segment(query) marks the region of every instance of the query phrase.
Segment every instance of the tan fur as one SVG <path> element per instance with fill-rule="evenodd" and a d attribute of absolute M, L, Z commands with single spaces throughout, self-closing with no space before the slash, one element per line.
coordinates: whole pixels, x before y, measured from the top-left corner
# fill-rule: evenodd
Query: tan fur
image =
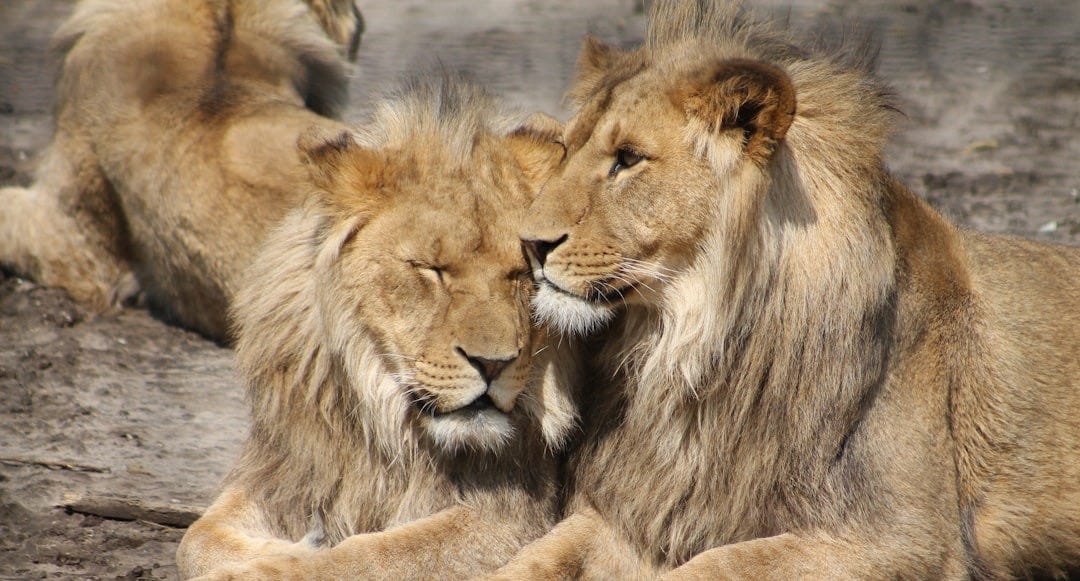
<path fill-rule="evenodd" d="M 710 1 L 655 1 L 645 46 L 626 52 L 587 41 L 572 96 L 579 109 L 565 130 L 567 160 L 535 201 L 523 233 L 541 287 L 534 302 L 539 317 L 574 334 L 602 328 L 582 411 L 585 435 L 572 460 L 570 518 L 500 571 L 498 578 L 632 578 L 664 573 L 671 579 L 1005 578 L 1065 572 L 1080 564 L 1080 250 L 959 231 L 887 174 L 880 154 L 891 124 L 885 90 L 869 74 Z"/>
<path fill-rule="evenodd" d="M 419 80 L 377 108 L 374 120 L 356 133 L 306 135 L 300 146 L 318 193 L 284 219 L 258 255 L 236 300 L 237 353 L 252 405 L 252 429 L 241 458 L 216 502 L 187 532 L 177 554 L 182 576 L 209 574 L 210 578 L 385 579 L 462 578 L 494 569 L 552 525 L 555 518 L 556 454 L 577 415 L 565 387 L 574 384 L 531 325 L 529 302 L 533 287 L 516 233 L 536 190 L 540 166 L 551 168 L 563 155 L 551 128 L 517 127 L 480 89 L 453 78 Z M 487 409 L 465 408 L 490 397 Z"/>
<path fill-rule="evenodd" d="M 56 34 L 55 44 L 64 57 L 57 87 L 56 131 L 30 188 L 4 188 L 0 193 L 0 262 L 43 284 L 63 287 L 77 300 L 100 312 L 117 306 L 142 287 L 150 303 L 181 324 L 218 339 L 227 338 L 226 307 L 258 243 L 308 186 L 294 147 L 298 136 L 310 126 L 342 128 L 330 119 L 344 104 L 348 53 L 354 52 L 362 21 L 351 0 L 85 0 Z"/>

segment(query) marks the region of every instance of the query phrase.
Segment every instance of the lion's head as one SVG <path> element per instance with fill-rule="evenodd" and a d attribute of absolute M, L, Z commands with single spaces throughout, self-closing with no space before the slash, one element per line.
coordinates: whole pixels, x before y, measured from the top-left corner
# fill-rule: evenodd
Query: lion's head
<path fill-rule="evenodd" d="M 324 415 L 342 414 L 388 450 L 397 450 L 409 437 L 433 442 L 441 449 L 498 449 L 550 394 L 527 390 L 534 382 L 534 353 L 543 346 L 531 323 L 529 305 L 533 285 L 516 233 L 545 167 L 562 154 L 552 132 L 532 127 L 518 130 L 514 118 L 497 113 L 493 101 L 476 87 L 447 77 L 440 81 L 419 81 L 379 107 L 371 124 L 355 133 L 304 136 L 299 145 L 317 192 L 304 207 L 291 214 L 266 245 L 247 288 L 240 293 L 236 313 L 239 359 L 252 381 L 257 410 L 291 406 L 308 410 L 313 402 Z"/>
<path fill-rule="evenodd" d="M 578 110 L 563 132 L 566 160 L 535 201 L 521 233 L 540 287 L 534 304 L 540 319 L 568 332 L 581 333 L 600 327 L 626 306 L 644 306 L 658 310 L 677 308 L 672 302 L 722 304 L 734 299 L 751 271 L 743 261 L 780 260 L 780 231 L 793 232 L 808 225 L 833 227 L 828 221 L 868 201 L 852 198 L 849 209 L 814 194 L 831 186 L 814 180 L 853 180 L 833 170 L 879 163 L 878 148 L 889 125 L 876 91 L 856 72 L 781 54 L 782 44 L 771 38 L 745 39 L 735 12 L 702 3 L 658 3 L 645 45 L 633 50 L 621 50 L 587 38 L 579 60 L 578 76 L 568 95 Z M 796 157 L 795 148 L 806 154 L 806 163 Z M 829 168 L 830 158 L 845 161 Z M 838 90 L 845 98 L 830 101 Z"/>

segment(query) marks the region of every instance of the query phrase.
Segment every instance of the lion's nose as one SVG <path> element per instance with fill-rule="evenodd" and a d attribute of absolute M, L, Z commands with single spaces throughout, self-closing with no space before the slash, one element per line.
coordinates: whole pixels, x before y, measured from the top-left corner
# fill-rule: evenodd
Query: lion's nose
<path fill-rule="evenodd" d="M 503 358 L 497 359 L 471 355 L 459 347 L 456 349 L 478 372 L 486 384 L 493 382 L 515 359 L 515 357 Z"/>
<path fill-rule="evenodd" d="M 567 240 L 568 234 L 564 234 L 555 240 L 529 239 L 522 239 L 522 242 L 525 247 L 527 252 L 533 256 L 537 260 L 541 267 L 543 267 L 550 252 Z"/>

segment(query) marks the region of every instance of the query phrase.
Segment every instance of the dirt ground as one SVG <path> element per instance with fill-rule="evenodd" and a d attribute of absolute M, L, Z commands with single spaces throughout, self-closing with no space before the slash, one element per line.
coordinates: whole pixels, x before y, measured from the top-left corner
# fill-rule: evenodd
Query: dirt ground
<path fill-rule="evenodd" d="M 62 293 L 0 273 L 0 578 L 154 579 L 175 577 L 174 550 L 186 524 L 205 507 L 232 461 L 246 428 L 246 415 L 230 351 L 133 308 L 111 317 L 91 318 Z M 770 0 L 763 5 L 797 25 L 842 19 L 883 39 L 879 72 L 895 86 L 905 113 L 888 152 L 888 164 L 907 184 L 966 227 L 1074 244 L 1080 243 L 1080 29 L 1080 2 L 989 0 L 795 0 L 794 5 Z M 641 0 L 373 0 L 360 2 L 368 24 L 353 85 L 349 121 L 362 122 L 372 97 L 409 68 L 438 59 L 450 67 L 464 68 L 525 109 L 538 109 L 566 118 L 559 101 L 585 31 L 622 45 L 641 39 Z M 0 4 L 0 185 L 29 183 L 35 157 L 49 140 L 53 63 L 46 53 L 49 35 L 72 8 L 68 0 L 3 0 Z"/>

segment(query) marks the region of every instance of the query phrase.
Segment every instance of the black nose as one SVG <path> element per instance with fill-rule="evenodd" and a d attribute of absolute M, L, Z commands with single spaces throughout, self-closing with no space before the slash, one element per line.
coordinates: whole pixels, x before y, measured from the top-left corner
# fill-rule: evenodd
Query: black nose
<path fill-rule="evenodd" d="M 513 362 L 515 358 L 495 359 L 470 355 L 458 346 L 457 350 L 478 372 L 486 384 L 490 384 Z"/>
<path fill-rule="evenodd" d="M 564 234 L 554 241 L 537 239 L 523 239 L 522 241 L 527 251 L 539 262 L 540 266 L 544 266 L 547 257 L 550 252 L 567 240 L 568 234 Z"/>

